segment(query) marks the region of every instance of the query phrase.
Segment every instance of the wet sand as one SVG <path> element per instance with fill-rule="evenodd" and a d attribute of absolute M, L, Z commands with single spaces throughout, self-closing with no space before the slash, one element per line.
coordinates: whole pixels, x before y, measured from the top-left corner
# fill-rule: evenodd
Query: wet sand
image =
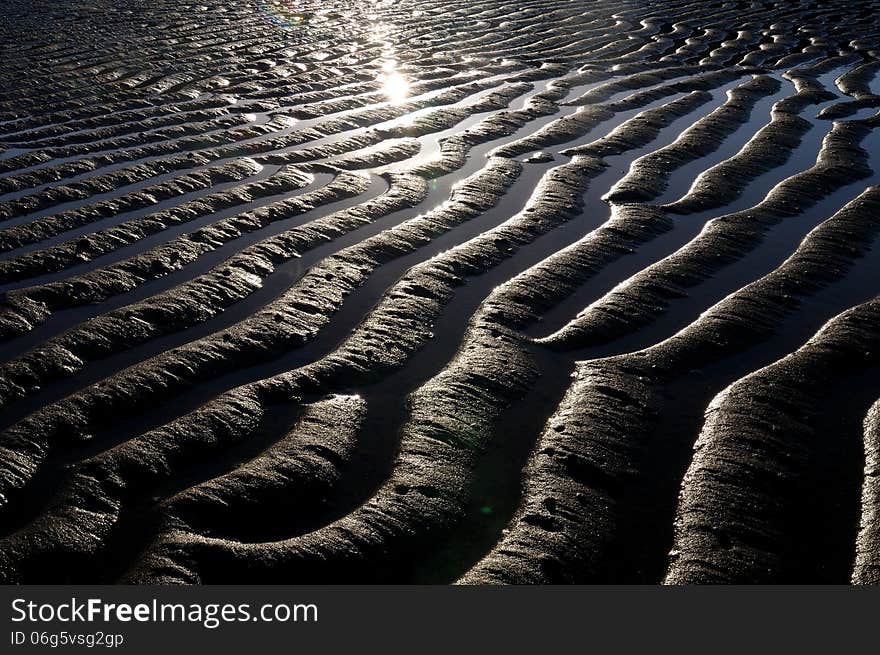
<path fill-rule="evenodd" d="M 7 583 L 820 583 L 876 584 L 880 576 L 880 491 L 876 482 L 880 354 L 880 28 L 876 3 L 810 2 L 525 2 L 513 7 L 495 0 L 313 3 L 136 1 L 104 5 L 11 0 L 0 9 L 0 94 L 0 580 Z"/>

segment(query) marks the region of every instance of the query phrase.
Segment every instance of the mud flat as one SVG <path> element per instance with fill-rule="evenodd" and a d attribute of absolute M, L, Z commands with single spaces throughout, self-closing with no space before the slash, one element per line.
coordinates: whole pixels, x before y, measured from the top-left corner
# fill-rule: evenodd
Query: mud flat
<path fill-rule="evenodd" d="M 558 3 L 530 0 L 513 7 L 496 1 L 302 4 L 305 21 L 290 26 L 265 3 L 118 2 L 113 11 L 10 0 L 0 8 L 0 40 L 19 44 L 19 55 L 0 60 L 0 580 L 6 582 L 259 583 L 414 582 L 475 584 L 619 582 L 685 584 L 728 582 L 877 584 L 880 579 L 878 452 L 880 240 L 880 31 L 877 2 L 642 2 Z M 59 42 L 37 26 L 58 25 Z"/>

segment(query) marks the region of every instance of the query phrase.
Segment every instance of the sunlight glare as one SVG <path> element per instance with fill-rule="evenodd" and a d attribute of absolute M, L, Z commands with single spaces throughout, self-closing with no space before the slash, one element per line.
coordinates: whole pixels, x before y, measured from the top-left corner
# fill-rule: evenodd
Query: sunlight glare
<path fill-rule="evenodd" d="M 405 101 L 409 95 L 409 82 L 406 77 L 394 70 L 392 65 L 391 69 L 384 72 L 380 75 L 380 79 L 383 83 L 382 89 L 390 103 L 397 105 Z"/>

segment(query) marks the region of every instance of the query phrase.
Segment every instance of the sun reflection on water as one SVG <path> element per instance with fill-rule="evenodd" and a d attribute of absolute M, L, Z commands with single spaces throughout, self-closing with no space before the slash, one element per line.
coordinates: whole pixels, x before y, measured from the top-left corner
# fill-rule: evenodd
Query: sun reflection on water
<path fill-rule="evenodd" d="M 377 78 L 382 82 L 382 89 L 390 103 L 397 105 L 402 103 L 409 97 L 410 87 L 409 80 L 396 69 L 397 65 L 397 61 L 393 59 L 389 59 L 384 62 L 382 66 L 382 71 Z"/>
<path fill-rule="evenodd" d="M 393 104 L 400 104 L 404 102 L 409 95 L 409 83 L 407 79 L 399 73 L 396 72 L 384 75 L 383 90 L 387 97 L 389 102 Z"/>

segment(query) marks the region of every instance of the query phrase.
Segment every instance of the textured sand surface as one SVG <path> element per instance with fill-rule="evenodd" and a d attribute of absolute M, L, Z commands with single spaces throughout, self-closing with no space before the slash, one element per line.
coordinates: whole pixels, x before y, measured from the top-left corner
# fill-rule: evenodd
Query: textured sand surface
<path fill-rule="evenodd" d="M 432 0 L 356 1 L 6 0 L 0 17 L 0 582 L 185 583 L 879 583 L 880 559 L 880 2 L 713 2 Z"/>

